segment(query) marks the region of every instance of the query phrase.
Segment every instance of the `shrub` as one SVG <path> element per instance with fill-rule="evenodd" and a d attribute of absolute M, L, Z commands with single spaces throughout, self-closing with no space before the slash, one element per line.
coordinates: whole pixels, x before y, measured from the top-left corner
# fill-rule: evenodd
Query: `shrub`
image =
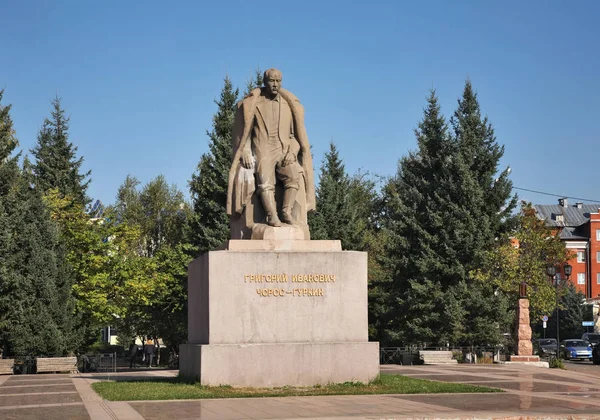
<path fill-rule="evenodd" d="M 555 357 L 552 357 L 549 362 L 549 366 L 550 368 L 554 368 L 565 369 L 564 363 L 563 360 Z"/>

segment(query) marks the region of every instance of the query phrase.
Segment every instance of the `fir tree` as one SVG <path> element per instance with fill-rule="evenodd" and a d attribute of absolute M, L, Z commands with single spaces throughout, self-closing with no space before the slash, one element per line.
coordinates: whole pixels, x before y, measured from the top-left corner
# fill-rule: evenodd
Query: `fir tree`
<path fill-rule="evenodd" d="M 19 176 L 18 157 L 14 153 L 18 143 L 10 114 L 11 105 L 3 106 L 2 101 L 4 91 L 0 89 L 0 345 L 5 355 L 10 351 L 11 333 L 16 325 L 23 319 L 23 312 L 26 306 L 24 290 L 20 287 L 23 281 L 22 275 L 16 269 L 15 265 L 14 220 L 11 216 L 19 206 L 16 190 Z"/>
<path fill-rule="evenodd" d="M 213 129 L 207 133 L 210 139 L 208 152 L 202 155 L 196 171 L 192 176 L 190 183 L 190 190 L 195 214 L 191 229 L 192 233 L 191 241 L 197 250 L 196 256 L 214 249 L 224 243 L 229 237 L 229 219 L 226 213 L 226 206 L 228 183 L 228 176 L 232 158 L 232 132 L 238 96 L 238 89 L 234 89 L 230 79 L 226 76 L 219 100 L 215 102 L 218 108 L 213 117 Z"/>
<path fill-rule="evenodd" d="M 81 168 L 83 161 L 83 157 L 76 158 L 77 148 L 69 140 L 69 119 L 61 107 L 60 98 L 55 98 L 52 102 L 53 109 L 51 113 L 51 118 L 46 118 L 38 135 L 38 142 L 31 152 L 35 159 L 33 167 L 36 187 L 41 191 L 45 193 L 51 189 L 57 189 L 62 195 L 70 197 L 82 204 L 86 204 L 89 200 L 86 193 L 90 181 L 89 177 L 92 171 L 81 173 Z"/>
<path fill-rule="evenodd" d="M 512 182 L 508 177 L 510 170 L 505 170 L 498 174 L 500 160 L 504 154 L 504 146 L 497 143 L 493 127 L 486 116 L 482 118 L 478 99 L 470 81 L 466 80 L 462 96 L 458 101 L 458 105 L 451 120 L 454 140 L 464 161 L 468 163 L 468 168 L 471 173 L 471 177 L 477 181 L 481 200 L 472 202 L 470 212 L 480 220 L 479 231 L 483 245 L 480 249 L 489 249 L 497 236 L 515 227 L 516 219 L 511 215 L 517 204 L 516 194 L 511 197 L 512 191 Z"/>
<path fill-rule="evenodd" d="M 380 335 L 386 342 L 404 343 L 435 340 L 443 303 L 442 280 L 436 271 L 442 266 L 434 250 L 437 243 L 439 231 L 444 226 L 444 218 L 440 215 L 441 195 L 435 193 L 451 171 L 450 163 L 454 152 L 435 92 L 431 91 L 423 118 L 415 132 L 417 138 L 418 150 L 401 159 L 396 176 L 388 181 L 384 189 L 384 226 L 388 234 L 387 249 L 380 257 L 382 266 L 387 266 L 391 280 L 385 283 L 384 304 L 387 312 L 380 315 L 386 328 Z"/>
<path fill-rule="evenodd" d="M 0 221 L 1 232 L 0 239 L 0 340 L 5 352 L 13 354 L 62 355 L 74 350 L 79 343 L 74 328 L 74 303 L 71 296 L 72 274 L 66 262 L 64 249 L 59 242 L 57 226 L 51 221 L 50 214 L 39 192 L 30 188 L 29 180 L 23 175 L 17 163 L 18 155 L 12 156 L 17 144 L 9 113 L 10 108 L 0 105 Z"/>
<path fill-rule="evenodd" d="M 21 182 L 19 202 L 23 203 L 19 215 L 15 219 L 15 267 L 22 275 L 21 287 L 26 292 L 26 304 L 21 322 L 13 326 L 11 348 L 15 354 L 58 355 L 65 355 L 76 349 L 80 341 L 79 336 L 75 330 L 74 303 L 71 290 L 73 283 L 72 272 L 66 261 L 65 247 L 60 243 L 57 226 L 51 221 L 50 213 L 39 192 L 30 189 L 26 182 Z"/>
<path fill-rule="evenodd" d="M 331 141 L 329 150 L 325 155 L 323 160 L 317 193 L 316 213 L 309 214 L 312 239 L 318 239 L 341 240 L 343 249 L 349 249 L 352 245 L 352 218 L 351 205 L 349 193 L 350 181 L 338 152 L 335 144 Z"/>
<path fill-rule="evenodd" d="M 258 67 L 255 71 L 253 78 L 252 78 L 248 81 L 246 85 L 246 89 L 244 93 L 244 97 L 250 94 L 255 88 L 259 88 L 262 87 L 263 83 L 263 73 Z"/>
<path fill-rule="evenodd" d="M 476 339 L 491 342 L 500 338 L 500 332 L 497 328 L 491 336 L 477 337 L 468 334 L 468 320 L 475 317 L 469 310 L 482 310 L 480 299 L 485 295 L 471 288 L 469 273 L 482 261 L 485 250 L 493 243 L 494 234 L 489 210 L 484 204 L 491 184 L 479 181 L 479 175 L 471 161 L 474 157 L 464 152 L 465 146 L 451 136 L 433 91 L 416 133 L 418 149 L 401 160 L 397 175 L 386 185 L 385 198 L 386 229 L 390 232 L 389 246 L 384 258 L 391 269 L 392 280 L 389 291 L 390 325 L 396 323 L 390 336 L 411 342 L 422 342 L 432 344 L 458 344 Z M 495 324 L 493 311 L 501 307 L 492 301 L 493 295 L 485 305 L 488 322 Z M 487 159 L 487 167 L 497 156 L 476 158 L 477 161 Z M 470 302 L 471 296 L 479 301 Z"/>

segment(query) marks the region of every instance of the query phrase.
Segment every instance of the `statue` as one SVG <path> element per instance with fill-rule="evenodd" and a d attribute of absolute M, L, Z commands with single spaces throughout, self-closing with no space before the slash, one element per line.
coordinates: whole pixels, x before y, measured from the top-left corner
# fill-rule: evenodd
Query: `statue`
<path fill-rule="evenodd" d="M 238 104 L 232 136 L 233 159 L 229 174 L 227 201 L 227 213 L 230 217 L 231 239 L 262 239 L 265 230 L 287 227 L 295 233 L 291 239 L 310 239 L 306 213 L 315 210 L 315 193 L 311 151 L 304 125 L 304 110 L 296 96 L 281 87 L 282 75 L 278 69 L 270 69 L 264 72 L 264 87 L 255 89 Z"/>

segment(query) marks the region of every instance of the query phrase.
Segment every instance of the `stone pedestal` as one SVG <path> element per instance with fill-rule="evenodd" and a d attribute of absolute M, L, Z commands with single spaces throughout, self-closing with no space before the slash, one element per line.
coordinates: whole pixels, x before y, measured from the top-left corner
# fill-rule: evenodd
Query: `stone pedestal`
<path fill-rule="evenodd" d="M 510 361 L 515 362 L 539 362 L 539 357 L 533 355 L 533 346 L 531 341 L 532 333 L 530 325 L 529 304 L 529 300 L 526 298 L 522 298 L 518 300 L 517 320 L 518 318 L 517 341 L 517 356 L 511 356 Z"/>
<path fill-rule="evenodd" d="M 533 353 L 533 348 L 531 340 L 532 336 L 532 333 L 530 325 L 529 306 L 529 300 L 525 298 L 521 298 L 518 302 L 518 308 L 517 312 L 518 322 L 517 338 L 518 344 L 517 351 L 517 355 L 522 356 L 531 356 Z"/>
<path fill-rule="evenodd" d="M 354 381 L 368 382 L 379 374 L 379 344 L 368 340 L 367 297 L 367 253 L 341 250 L 340 241 L 238 240 L 229 242 L 224 250 L 210 252 L 193 261 L 188 270 L 188 343 L 180 346 L 180 371 L 184 376 L 198 378 L 203 385 L 261 386 L 310 385 Z"/>

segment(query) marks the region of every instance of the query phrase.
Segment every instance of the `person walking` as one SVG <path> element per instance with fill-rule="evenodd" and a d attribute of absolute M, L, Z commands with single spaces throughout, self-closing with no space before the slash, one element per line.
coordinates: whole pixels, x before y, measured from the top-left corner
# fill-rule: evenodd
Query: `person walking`
<path fill-rule="evenodd" d="M 154 347 L 154 343 L 150 336 L 148 338 L 144 346 L 144 350 L 146 361 L 147 367 L 151 368 L 154 355 L 155 348 Z"/>

